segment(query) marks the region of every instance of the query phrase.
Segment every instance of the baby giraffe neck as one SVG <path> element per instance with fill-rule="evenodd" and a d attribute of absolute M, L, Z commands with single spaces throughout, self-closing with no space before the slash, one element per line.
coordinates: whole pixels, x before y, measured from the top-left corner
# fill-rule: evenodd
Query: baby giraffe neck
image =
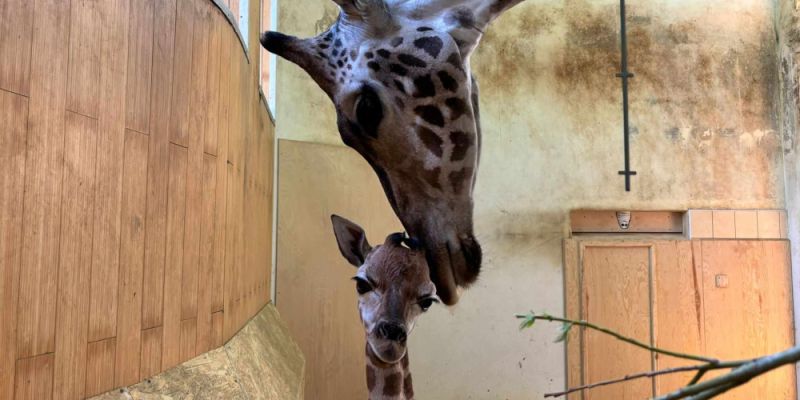
<path fill-rule="evenodd" d="M 366 366 L 367 384 L 369 392 L 369 400 L 413 400 L 414 398 L 411 375 L 409 369 L 409 361 L 407 352 L 399 362 L 393 364 L 389 364 L 382 361 L 376 356 L 372 350 L 371 346 L 367 342 L 366 349 Z"/>

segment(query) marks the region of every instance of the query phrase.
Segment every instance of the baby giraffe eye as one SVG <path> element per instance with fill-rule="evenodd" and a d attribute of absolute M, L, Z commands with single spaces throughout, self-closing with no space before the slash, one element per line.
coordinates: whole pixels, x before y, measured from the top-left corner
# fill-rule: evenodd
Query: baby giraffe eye
<path fill-rule="evenodd" d="M 418 303 L 424 313 L 426 311 L 435 303 L 439 303 L 437 302 L 439 301 L 432 297 L 428 297 L 421 300 Z"/>
<path fill-rule="evenodd" d="M 359 295 L 363 295 L 372 291 L 373 289 L 372 285 L 366 280 L 362 278 L 358 277 L 357 277 L 352 278 L 356 281 L 356 288 Z"/>

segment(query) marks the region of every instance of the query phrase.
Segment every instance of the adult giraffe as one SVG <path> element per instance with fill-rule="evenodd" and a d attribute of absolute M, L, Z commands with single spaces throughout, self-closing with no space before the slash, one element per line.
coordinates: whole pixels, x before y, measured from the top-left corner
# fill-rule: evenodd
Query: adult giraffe
<path fill-rule="evenodd" d="M 275 32 L 263 32 L 260 43 L 268 50 L 298 65 L 310 75 L 332 100 L 337 113 L 337 125 L 343 141 L 363 156 L 376 172 L 391 205 L 409 234 L 422 244 L 438 294 L 445 304 L 454 305 L 458 300 L 457 287 L 467 287 L 477 279 L 481 264 L 481 249 L 473 234 L 473 191 L 480 153 L 481 135 L 479 116 L 478 86 L 470 70 L 470 57 L 488 26 L 495 18 L 523 0 L 334 0 L 341 8 L 337 22 L 327 31 L 314 38 L 301 39 Z"/>

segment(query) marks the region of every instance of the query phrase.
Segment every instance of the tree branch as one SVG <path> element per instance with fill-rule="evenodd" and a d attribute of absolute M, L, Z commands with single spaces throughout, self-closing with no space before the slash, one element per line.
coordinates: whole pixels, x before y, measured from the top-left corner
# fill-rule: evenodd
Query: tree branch
<path fill-rule="evenodd" d="M 710 370 L 732 368 L 728 363 L 721 363 L 717 364 L 707 364 L 679 367 L 656 371 L 652 371 L 629 375 L 622 378 L 615 379 L 574 387 L 562 392 L 547 393 L 543 396 L 547 398 L 551 397 L 555 398 L 564 396 L 576 392 L 595 388 L 624 382 L 644 378 L 649 378 L 664 375 L 683 372 L 696 371 L 704 373 Z"/>
<path fill-rule="evenodd" d="M 701 356 L 661 349 L 641 342 L 632 338 L 626 337 L 618 333 L 588 322 L 555 317 L 545 314 L 539 315 L 532 313 L 525 315 L 517 315 L 517 319 L 523 319 L 521 329 L 529 328 L 535 321 L 540 320 L 551 322 L 561 322 L 567 324 L 571 329 L 571 325 L 575 325 L 601 332 L 627 343 L 654 352 L 679 358 L 703 362 L 711 364 L 717 364 L 720 360 Z"/>
<path fill-rule="evenodd" d="M 688 386 L 666 395 L 657 398 L 654 400 L 675 400 L 687 398 L 697 400 L 710 398 L 708 394 L 717 395 L 723 392 L 716 392 L 724 388 L 731 389 L 743 385 L 758 376 L 775 369 L 783 366 L 800 362 L 800 346 L 782 352 L 760 358 L 744 364 L 735 369 L 729 373 L 707 381 Z"/>
<path fill-rule="evenodd" d="M 680 358 L 706 362 L 704 364 L 653 371 L 629 375 L 622 378 L 594 383 L 569 389 L 563 392 L 545 394 L 545 397 L 560 397 L 575 392 L 637 379 L 688 371 L 698 371 L 688 385 L 671 393 L 656 398 L 653 400 L 703 400 L 710 399 L 749 382 L 756 377 L 783 366 L 800 362 L 800 346 L 778 353 L 755 359 L 724 362 L 710 358 L 661 349 L 653 346 L 648 345 L 605 328 L 587 322 L 555 317 L 545 314 L 539 315 L 532 312 L 526 315 L 517 315 L 517 319 L 523 319 L 520 329 L 530 328 L 538 320 L 565 323 L 558 341 L 565 340 L 571 328 L 576 325 L 601 332 L 638 347 L 654 352 Z M 719 369 L 732 369 L 730 373 L 702 382 L 698 383 L 706 372 Z"/>

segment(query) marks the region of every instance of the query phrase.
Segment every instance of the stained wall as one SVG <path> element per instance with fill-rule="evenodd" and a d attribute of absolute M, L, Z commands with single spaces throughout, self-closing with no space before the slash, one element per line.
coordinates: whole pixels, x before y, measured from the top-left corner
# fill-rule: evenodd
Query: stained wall
<path fill-rule="evenodd" d="M 422 317 L 411 339 L 411 360 L 416 392 L 420 398 L 453 399 L 535 398 L 564 386 L 564 348 L 553 342 L 559 327 L 543 325 L 521 334 L 513 314 L 530 310 L 559 314 L 563 312 L 562 239 L 566 236 L 569 210 L 580 208 L 639 209 L 734 208 L 785 208 L 783 155 L 777 108 L 778 71 L 773 2 L 762 0 L 721 1 L 655 0 L 640 1 L 629 5 L 630 70 L 636 75 L 631 84 L 632 168 L 637 171 L 632 192 L 626 193 L 618 171 L 623 168 L 621 91 L 618 73 L 618 2 L 607 0 L 527 1 L 496 21 L 471 62 L 481 86 L 481 108 L 484 137 L 482 163 L 475 192 L 476 231 L 486 254 L 481 278 L 454 309 L 438 307 Z M 343 146 L 335 128 L 335 115 L 328 99 L 300 69 L 283 61 L 278 62 L 276 133 L 279 138 Z M 279 31 L 307 37 L 325 29 L 337 16 L 331 1 L 297 0 L 279 2 Z M 377 178 L 357 184 L 377 188 Z M 387 225 L 395 218 L 386 214 Z"/>
<path fill-rule="evenodd" d="M 268 302 L 270 288 L 272 204 L 273 130 L 269 115 L 259 96 L 257 57 L 246 55 L 240 39 L 217 4 L 209 0 L 5 0 L 0 3 L 0 295 L 0 399 L 79 399 L 145 379 L 224 343 Z M 252 23 L 244 39 L 257 49 L 258 23 Z M 251 1 L 251 16 L 258 16 L 258 2 Z"/>

